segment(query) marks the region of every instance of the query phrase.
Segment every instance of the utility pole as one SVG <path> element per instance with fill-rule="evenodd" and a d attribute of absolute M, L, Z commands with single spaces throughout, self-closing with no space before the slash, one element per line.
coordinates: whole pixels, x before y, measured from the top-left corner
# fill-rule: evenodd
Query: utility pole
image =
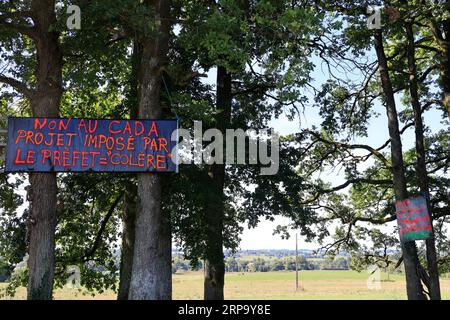
<path fill-rule="evenodd" d="M 299 288 L 298 281 L 298 237 L 297 232 L 295 238 L 296 243 L 296 247 L 295 251 L 296 255 L 295 263 L 296 279 L 296 291 L 298 291 L 298 286 Z"/>

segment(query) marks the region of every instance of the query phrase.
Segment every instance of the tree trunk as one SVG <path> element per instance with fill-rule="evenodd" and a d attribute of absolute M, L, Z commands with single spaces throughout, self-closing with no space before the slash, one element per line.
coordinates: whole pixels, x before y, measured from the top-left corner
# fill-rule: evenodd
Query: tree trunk
<path fill-rule="evenodd" d="M 223 247 L 223 236 L 225 208 L 224 183 L 225 183 L 225 164 L 213 164 L 209 169 L 209 173 L 216 196 L 207 203 L 206 208 L 206 233 L 207 237 L 204 270 L 204 300 L 224 300 L 224 285 L 225 269 Z M 222 111 L 216 117 L 216 123 L 217 127 L 224 135 L 231 122 L 232 97 L 232 77 L 225 67 L 218 65 L 217 72 L 217 83 L 216 101 L 217 109 Z M 241 0 L 237 3 L 246 13 L 247 17 L 250 18 L 250 2 L 247 0 Z M 226 151 L 223 151 L 224 156 Z"/>
<path fill-rule="evenodd" d="M 122 244 L 121 254 L 120 273 L 120 278 L 118 294 L 118 300 L 127 300 L 128 298 L 130 285 L 131 281 L 134 249 L 135 233 L 136 203 L 135 192 L 126 191 L 124 196 L 123 213 L 123 221 Z"/>
<path fill-rule="evenodd" d="M 403 159 L 401 138 L 394 94 L 388 70 L 388 64 L 384 49 L 382 30 L 378 30 L 375 34 L 375 48 L 377 55 L 383 91 L 384 92 L 388 121 L 389 133 L 391 141 L 391 149 L 392 165 L 393 181 L 396 200 L 404 200 L 408 198 L 407 187 Z M 419 261 L 417 253 L 417 248 L 414 242 L 407 242 L 402 244 L 403 257 L 404 261 L 406 278 L 407 294 L 409 300 L 423 300 L 425 299 L 419 273 Z"/>
<path fill-rule="evenodd" d="M 56 194 L 57 190 L 56 181 L 56 175 L 52 173 L 34 173 L 30 175 L 31 190 L 30 203 L 32 212 L 28 220 L 29 234 L 29 258 L 28 262 L 29 276 L 27 290 L 27 298 L 30 300 L 51 300 L 52 296 L 55 262 L 55 242 L 56 212 Z"/>
<path fill-rule="evenodd" d="M 439 45 L 441 49 L 441 79 L 443 87 L 443 103 L 445 108 L 447 109 L 449 118 L 450 118 L 450 19 L 443 21 L 443 26 L 442 30 L 435 30 L 435 36 Z"/>
<path fill-rule="evenodd" d="M 442 100 L 444 106 L 448 113 L 450 119 L 450 19 L 444 20 L 440 25 L 435 21 L 435 17 L 429 12 L 429 25 L 432 32 L 434 36 L 436 42 L 439 47 L 440 63 L 440 68 L 441 80 L 443 89 Z"/>
<path fill-rule="evenodd" d="M 442 66 L 442 70 L 441 74 L 443 85 L 444 92 L 444 96 L 443 101 L 444 101 L 444 105 L 446 108 L 450 119 L 450 46 L 449 46 L 445 49 L 444 54 L 444 56 Z M 450 30 L 449 33 L 450 35 Z"/>
<path fill-rule="evenodd" d="M 161 214 L 161 175 L 153 173 L 138 174 L 138 207 L 135 232 L 135 243 L 131 282 L 130 286 L 129 299 L 136 300 L 151 300 L 171 299 L 172 290 L 171 285 L 171 241 L 170 218 Z M 142 47 L 142 56 L 139 80 L 139 115 L 140 119 L 157 118 L 161 117 L 160 92 L 160 76 L 161 68 L 164 64 L 168 53 L 168 44 L 170 28 L 169 16 L 170 8 L 170 1 L 158 0 L 148 1 L 144 3 L 154 9 L 159 34 L 153 37 L 144 35 L 141 39 Z"/>
<path fill-rule="evenodd" d="M 55 241 L 57 190 L 56 173 L 30 173 L 30 198 L 31 214 L 28 221 L 30 242 L 29 247 L 29 258 L 28 263 L 29 273 L 27 299 L 51 299 L 53 286 L 55 262 Z M 54 10 L 55 2 L 50 0 L 42 1 L 34 0 L 30 6 L 35 16 L 34 21 L 39 37 L 35 40 L 36 47 L 37 63 L 35 74 L 37 81 L 37 89 L 30 100 L 33 117 L 58 117 L 60 101 L 62 93 L 62 55 L 58 40 L 59 34 L 50 31 L 50 26 L 57 21 Z"/>
<path fill-rule="evenodd" d="M 406 27 L 407 32 L 408 48 L 407 53 L 408 57 L 409 79 L 409 86 L 411 98 L 411 103 L 414 113 L 416 145 L 417 166 L 417 170 L 419 181 L 420 192 L 426 196 L 428 212 L 429 212 L 431 223 L 432 219 L 431 208 L 429 198 L 429 190 L 428 175 L 426 165 L 426 155 L 424 143 L 424 132 L 422 114 L 422 110 L 418 90 L 417 70 L 415 54 L 415 46 L 413 28 L 412 23 L 408 23 Z M 428 264 L 429 282 L 430 285 L 429 290 L 430 298 L 433 300 L 441 300 L 439 277 L 435 244 L 434 231 L 431 238 L 426 240 L 427 260 Z"/>
<path fill-rule="evenodd" d="M 224 199 L 224 194 L 225 164 L 214 164 L 209 168 L 209 173 L 216 196 L 215 198 L 208 202 L 206 209 L 207 237 L 205 260 L 204 300 L 224 300 L 224 275 L 225 273 L 223 247 Z M 217 109 L 224 110 L 216 116 L 217 129 L 224 133 L 231 120 L 231 105 L 232 101 L 231 80 L 231 76 L 224 67 L 219 66 L 217 72 Z"/>
<path fill-rule="evenodd" d="M 442 51 L 441 76 L 443 85 L 444 93 L 444 105 L 448 111 L 449 119 L 450 117 L 450 20 L 445 20 L 444 25 L 443 32 L 445 33 L 446 37 L 442 44 Z"/>

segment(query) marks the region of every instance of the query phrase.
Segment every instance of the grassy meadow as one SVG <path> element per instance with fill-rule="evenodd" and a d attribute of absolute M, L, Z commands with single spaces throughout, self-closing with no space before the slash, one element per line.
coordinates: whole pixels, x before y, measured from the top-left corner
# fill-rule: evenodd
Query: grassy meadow
<path fill-rule="evenodd" d="M 323 299 L 342 300 L 377 299 L 406 299 L 405 288 L 405 283 L 402 275 L 389 275 L 389 281 L 386 273 L 382 274 L 379 290 L 369 290 L 367 284 L 368 274 L 351 271 L 299 271 L 299 290 L 295 292 L 295 272 L 288 272 L 280 271 L 276 272 L 238 273 L 230 273 L 226 275 L 225 294 L 226 299 L 300 299 L 319 300 Z M 202 299 L 203 277 L 202 272 L 189 272 L 185 273 L 178 273 L 173 276 L 173 293 L 174 299 Z M 55 299 L 115 299 L 115 294 L 111 292 L 102 293 L 95 296 L 85 295 L 77 289 L 64 288 L 55 292 Z M 441 279 L 442 294 L 444 299 L 450 299 L 450 279 Z M 15 299 L 24 299 L 26 295 L 25 288 L 19 288 Z M 7 284 L 0 284 L 0 288 L 4 288 Z"/>

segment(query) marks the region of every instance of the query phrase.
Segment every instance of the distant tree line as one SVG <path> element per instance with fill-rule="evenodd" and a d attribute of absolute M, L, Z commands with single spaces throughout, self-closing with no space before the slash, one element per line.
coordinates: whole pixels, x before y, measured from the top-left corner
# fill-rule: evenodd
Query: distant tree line
<path fill-rule="evenodd" d="M 262 272 L 285 271 L 295 271 L 296 267 L 296 260 L 295 256 L 288 256 L 280 258 L 276 258 L 264 256 L 256 256 L 236 257 L 232 256 L 225 259 L 225 272 Z M 333 259 L 327 258 L 307 258 L 303 255 L 299 255 L 298 260 L 298 270 L 350 270 L 350 257 L 345 257 L 339 256 Z M 191 266 L 190 261 L 186 260 L 181 257 L 174 257 L 172 264 L 172 269 L 173 273 L 180 272 L 185 272 L 191 270 L 197 271 L 203 269 L 203 264 L 200 260 L 197 265 L 193 267 Z"/>

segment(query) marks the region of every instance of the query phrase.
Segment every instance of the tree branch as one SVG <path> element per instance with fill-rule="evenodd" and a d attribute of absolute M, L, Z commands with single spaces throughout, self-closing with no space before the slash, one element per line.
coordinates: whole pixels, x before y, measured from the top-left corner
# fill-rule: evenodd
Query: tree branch
<path fill-rule="evenodd" d="M 390 165 L 388 161 L 384 156 L 383 154 L 378 151 L 378 150 L 371 147 L 371 146 L 360 144 L 348 144 L 334 141 L 328 140 L 324 138 L 319 134 L 310 130 L 306 130 L 306 132 L 312 135 L 318 140 L 324 143 L 333 145 L 340 148 L 349 149 L 363 149 L 368 151 L 373 155 L 380 159 L 387 168 L 390 168 Z"/>
<path fill-rule="evenodd" d="M 4 28 L 5 29 L 13 31 L 18 32 L 31 38 L 34 40 L 38 39 L 39 35 L 36 29 L 32 26 L 28 26 L 7 21 L 7 20 L 11 20 L 17 18 L 32 18 L 32 13 L 28 11 L 20 11 L 16 12 L 5 12 L 0 14 L 0 29 Z"/>
<path fill-rule="evenodd" d="M 24 95 L 28 98 L 30 98 L 33 94 L 34 93 L 33 90 L 29 89 L 24 83 L 12 78 L 4 76 L 0 74 L 0 82 L 4 83 L 12 87 L 16 90 Z"/>
<path fill-rule="evenodd" d="M 92 246 L 83 257 L 82 260 L 84 261 L 88 261 L 90 257 L 92 257 L 99 246 L 104 232 L 106 228 L 106 226 L 115 209 L 119 203 L 123 195 L 124 194 L 119 194 L 112 204 L 106 215 L 101 223 L 100 228 L 97 233 L 95 240 Z"/>
<path fill-rule="evenodd" d="M 331 193 L 344 189 L 350 185 L 354 184 L 363 183 L 374 185 L 392 185 L 393 181 L 388 179 L 380 180 L 376 180 L 365 178 L 353 178 L 355 179 L 350 179 L 348 180 L 344 183 L 338 186 L 328 189 L 324 189 L 318 190 L 316 194 L 313 198 L 301 203 L 301 204 L 305 205 L 314 202 L 322 195 Z"/>
<path fill-rule="evenodd" d="M 443 217 L 450 216 L 450 207 L 444 207 L 442 208 L 434 208 L 431 210 L 433 215 L 433 219 L 437 219 Z"/>

